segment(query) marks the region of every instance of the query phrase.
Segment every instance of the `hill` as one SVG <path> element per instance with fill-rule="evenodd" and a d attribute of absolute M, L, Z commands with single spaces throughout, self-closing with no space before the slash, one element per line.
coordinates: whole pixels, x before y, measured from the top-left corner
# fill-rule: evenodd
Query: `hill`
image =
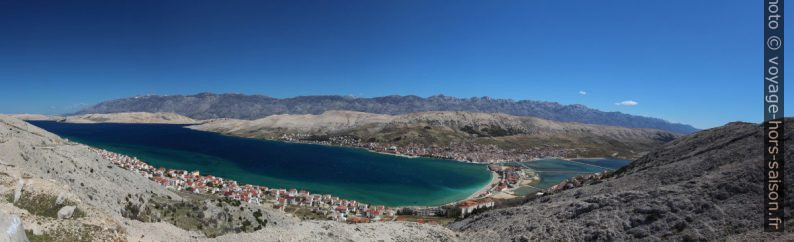
<path fill-rule="evenodd" d="M 175 113 L 156 113 L 134 112 L 128 112 L 124 113 L 100 114 L 89 114 L 65 116 L 61 121 L 72 123 L 151 123 L 174 124 L 194 124 L 199 122 L 195 120 Z"/>
<path fill-rule="evenodd" d="M 440 95 L 424 98 L 416 96 L 391 96 L 368 98 L 359 98 L 343 96 L 303 96 L 281 99 L 257 95 L 199 93 L 195 95 L 156 96 L 158 95 L 133 97 L 106 101 L 79 111 L 78 114 L 131 112 L 168 112 L 180 114 L 195 119 L 208 119 L 227 118 L 252 120 L 280 114 L 318 114 L 332 110 L 341 110 L 394 115 L 432 111 L 462 111 L 492 113 L 502 113 L 518 116 L 532 116 L 549 120 L 619 126 L 631 128 L 650 128 L 685 134 L 697 131 L 693 126 L 668 122 L 661 119 L 631 115 L 618 112 L 604 112 L 581 105 L 562 105 L 558 103 L 526 100 L 517 101 L 506 99 L 495 99 L 487 97 L 459 98 Z"/>
<path fill-rule="evenodd" d="M 612 126 L 553 121 L 530 117 L 513 116 L 499 113 L 490 113 L 443 111 L 414 113 L 399 115 L 390 115 L 345 111 L 330 111 L 317 115 L 275 115 L 255 120 L 242 120 L 222 119 L 212 120 L 189 128 L 247 137 L 274 139 L 292 139 L 313 141 L 344 140 L 359 146 L 365 146 L 369 143 L 376 143 L 382 146 L 417 147 L 413 150 L 439 149 L 435 153 L 446 153 L 442 157 L 461 155 L 449 158 L 483 161 L 500 159 L 499 154 L 504 154 L 505 160 L 509 157 L 520 158 L 524 160 L 546 156 L 584 157 L 636 157 L 678 136 L 669 132 L 651 129 L 634 129 Z"/>
<path fill-rule="evenodd" d="M 580 187 L 566 190 L 532 200 L 520 206 L 489 211 L 454 223 L 450 227 L 467 235 L 466 238 L 475 241 L 515 241 L 538 240 L 583 241 L 618 241 L 633 240 L 652 241 L 665 240 L 684 241 L 702 240 L 706 241 L 719 240 L 751 241 L 768 240 L 791 241 L 794 237 L 790 231 L 784 237 L 776 238 L 777 234 L 762 232 L 763 210 L 762 199 L 763 183 L 762 126 L 748 123 L 732 123 L 725 126 L 703 131 L 677 139 L 635 161 L 609 177 Z M 791 215 L 787 212 L 786 223 L 788 229 L 792 229 Z M 789 145 L 794 132 L 787 130 L 785 137 Z M 794 147 L 787 145 L 786 156 L 790 158 Z M 792 176 L 786 172 L 786 184 L 792 184 Z M 792 194 L 792 187 L 787 185 L 786 194 Z M 794 206 L 789 198 L 784 207 Z M 794 120 L 790 119 L 785 122 L 792 125 Z"/>

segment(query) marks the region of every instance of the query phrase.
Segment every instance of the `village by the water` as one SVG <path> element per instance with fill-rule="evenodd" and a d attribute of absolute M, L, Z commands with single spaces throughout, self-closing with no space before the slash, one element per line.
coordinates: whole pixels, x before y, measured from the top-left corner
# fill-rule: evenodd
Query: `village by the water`
<path fill-rule="evenodd" d="M 271 139 L 287 142 L 310 144 L 315 144 L 361 148 L 380 153 L 394 154 L 412 157 L 424 157 L 453 160 L 476 163 L 493 163 L 518 162 L 538 159 L 545 157 L 573 157 L 578 153 L 583 153 L 587 148 L 564 148 L 553 145 L 541 145 L 523 150 L 506 150 L 494 145 L 463 142 L 460 143 L 454 142 L 442 147 L 438 146 L 411 143 L 399 145 L 390 143 L 372 142 L 368 142 L 352 136 L 317 136 L 309 134 L 295 133 L 286 133 L 279 136 L 267 137 Z"/>
<path fill-rule="evenodd" d="M 293 213 L 312 213 L 313 217 L 351 223 L 364 223 L 382 221 L 404 220 L 408 217 L 419 223 L 434 223 L 434 220 L 424 220 L 433 217 L 462 218 L 474 212 L 494 207 L 498 200 L 515 198 L 513 191 L 519 187 L 530 186 L 539 182 L 540 178 L 533 170 L 522 167 L 492 164 L 487 167 L 494 174 L 491 183 L 465 200 L 440 206 L 422 207 L 389 207 L 363 203 L 353 200 L 348 200 L 329 194 L 313 194 L 308 191 L 291 188 L 272 188 L 264 186 L 237 183 L 236 181 L 210 175 L 203 175 L 198 171 L 178 170 L 154 167 L 136 158 L 92 147 L 91 150 L 122 168 L 137 173 L 170 189 L 187 192 L 216 195 L 261 206 L 271 206 L 275 209 Z M 546 190 L 567 188 L 564 183 L 562 187 L 555 186 Z"/>

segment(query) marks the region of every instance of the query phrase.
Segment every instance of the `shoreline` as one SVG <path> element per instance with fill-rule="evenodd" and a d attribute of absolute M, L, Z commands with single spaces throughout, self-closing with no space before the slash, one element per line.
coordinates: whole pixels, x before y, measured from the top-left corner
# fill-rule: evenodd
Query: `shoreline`
<path fill-rule="evenodd" d="M 470 195 L 465 199 L 460 201 L 454 202 L 457 203 L 467 200 L 479 198 L 484 194 L 490 190 L 493 186 L 497 184 L 501 181 L 501 177 L 494 171 L 490 171 L 492 177 L 491 181 L 479 190 L 474 193 Z"/>
<path fill-rule="evenodd" d="M 564 160 L 574 161 L 581 160 L 620 160 L 627 160 L 625 159 L 616 158 L 610 157 L 581 157 L 577 158 L 561 158 Z"/>
<path fill-rule="evenodd" d="M 416 156 L 401 154 L 378 151 L 364 147 L 349 145 L 326 143 L 302 141 L 300 140 L 284 140 L 272 138 L 256 137 L 248 137 L 220 132 L 202 130 L 198 129 L 190 128 L 191 124 L 183 127 L 194 130 L 219 134 L 232 137 L 256 139 L 272 142 L 281 142 L 293 144 L 297 144 L 318 145 L 337 148 L 360 149 L 369 152 L 384 155 L 389 155 L 412 159 L 415 158 L 422 158 L 460 162 L 464 163 L 481 165 L 502 164 L 514 162 L 528 162 L 544 160 L 561 160 L 570 161 L 583 160 L 606 159 L 617 159 L 619 158 L 599 157 L 579 157 L 575 158 L 557 157 L 542 157 L 521 161 L 480 162 L 465 160 L 460 160 L 445 158 L 441 158 L 429 156 Z M 395 206 L 388 206 L 395 209 L 408 208 L 439 208 L 444 206 L 455 205 L 467 200 L 487 198 L 481 196 L 502 180 L 499 174 L 493 171 L 489 170 L 491 174 L 491 181 L 475 192 L 463 199 L 457 200 L 445 204 L 420 206 L 415 205 Z M 542 179 L 536 171 L 537 181 L 533 185 L 539 184 Z M 499 193 L 494 193 L 487 197 L 492 197 Z"/>
<path fill-rule="evenodd" d="M 442 204 L 428 205 L 407 205 L 385 206 L 386 207 L 395 209 L 406 208 L 439 208 L 448 205 L 454 205 L 477 196 L 487 191 L 494 183 L 498 183 L 500 179 L 499 175 L 494 172 L 489 170 L 491 177 L 491 181 L 472 194 L 469 194 L 468 197 Z M 337 148 L 365 149 L 367 152 L 380 153 L 387 155 L 393 155 L 408 158 L 425 158 L 443 160 L 443 159 L 424 157 L 413 157 L 405 155 L 388 153 L 379 152 L 360 147 L 352 147 L 329 144 L 321 144 L 309 143 L 293 142 L 276 140 L 262 139 L 268 141 L 283 142 L 299 144 L 309 144 L 329 146 Z M 86 146 L 90 149 L 103 151 L 113 153 L 118 155 L 136 158 L 136 157 L 114 152 L 100 147 L 96 147 L 75 141 L 71 141 L 77 144 Z M 260 185 L 239 182 L 235 179 L 225 177 L 210 175 L 212 176 L 236 183 L 236 184 L 243 185 L 262 186 Z M 273 187 L 270 189 L 294 189 L 286 187 L 281 188 Z M 147 165 L 152 166 L 144 160 L 138 160 Z M 329 193 L 330 195 L 345 199 L 344 197 Z M 165 168 L 168 170 L 180 170 L 173 168 Z M 231 136 L 235 138 L 240 136 Z M 295 190 L 300 188 L 294 187 Z M 455 161 L 454 159 L 449 161 Z"/>
<path fill-rule="evenodd" d="M 366 147 L 339 144 L 325 143 L 297 140 L 284 140 L 276 138 L 258 137 L 250 137 L 237 135 L 225 132 L 213 131 L 200 129 L 193 127 L 198 124 L 188 124 L 181 127 L 197 131 L 199 131 L 219 134 L 221 135 L 239 138 L 245 138 L 276 142 L 281 142 L 295 144 L 301 144 L 318 145 L 334 147 L 361 149 L 374 153 L 386 155 L 391 155 L 406 158 L 424 158 L 440 160 L 446 160 L 472 164 L 490 165 L 491 164 L 501 164 L 515 162 L 528 162 L 540 160 L 548 160 L 552 159 L 567 160 L 577 160 L 600 159 L 614 159 L 629 160 L 622 158 L 598 157 L 578 157 L 574 158 L 558 157 L 540 157 L 527 160 L 511 161 L 479 161 L 461 160 L 449 158 L 445 158 L 430 156 L 418 156 L 392 153 L 374 150 Z"/>
<path fill-rule="evenodd" d="M 273 142 L 281 142 L 299 144 L 308 144 L 321 145 L 331 147 L 342 148 L 363 149 L 369 152 L 396 156 L 404 158 L 424 158 L 445 161 L 453 161 L 481 165 L 510 163 L 508 162 L 476 162 L 465 160 L 456 160 L 452 159 L 423 156 L 415 156 L 396 153 L 378 151 L 364 147 L 349 145 L 327 143 L 296 141 L 292 141 L 275 139 L 246 137 L 210 131 L 203 131 L 239 138 L 247 138 L 258 139 Z M 416 207 L 429 208 L 436 207 L 440 207 L 448 205 L 453 205 L 468 200 L 488 197 L 483 195 L 487 193 L 494 185 L 499 183 L 502 179 L 501 175 L 489 170 L 491 177 L 490 182 L 485 184 L 474 192 L 461 199 L 453 200 L 447 203 L 443 204 L 428 205 L 422 206 L 423 205 L 415 206 L 417 205 L 389 206 L 393 208 Z M 569 160 L 569 159 L 558 157 L 545 157 L 541 158 L 535 158 L 529 161 L 553 159 L 560 159 Z M 183 128 L 193 129 L 188 126 L 183 126 Z M 572 159 L 588 159 L 586 158 L 569 158 Z"/>
<path fill-rule="evenodd" d="M 198 129 L 190 128 L 191 124 L 183 127 L 194 130 L 219 134 L 232 137 L 241 138 L 247 138 L 275 142 L 281 142 L 293 144 L 300 144 L 317 145 L 341 148 L 362 149 L 369 152 L 385 155 L 390 155 L 405 158 L 425 158 L 429 159 L 453 161 L 464 163 L 485 165 L 496 164 L 501 164 L 515 162 L 528 162 L 542 160 L 551 160 L 555 159 L 564 160 L 584 160 L 607 159 L 627 160 L 628 159 L 604 157 L 579 157 L 575 158 L 557 157 L 545 157 L 533 158 L 528 160 L 514 161 L 496 161 L 492 162 L 482 161 L 477 161 L 461 160 L 449 158 L 443 158 L 431 156 L 419 156 L 385 152 L 375 150 L 364 147 L 348 145 L 334 144 L 314 142 L 285 140 L 269 138 L 255 137 L 250 137 L 242 136 L 221 132 L 210 131 Z"/>

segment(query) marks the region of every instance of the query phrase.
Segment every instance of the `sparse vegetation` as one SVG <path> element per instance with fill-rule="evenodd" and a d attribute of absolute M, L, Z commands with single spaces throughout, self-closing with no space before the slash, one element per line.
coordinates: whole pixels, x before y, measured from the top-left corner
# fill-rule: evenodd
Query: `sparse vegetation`
<path fill-rule="evenodd" d="M 145 222 L 157 222 L 161 221 L 170 223 L 182 229 L 199 231 L 210 237 L 216 237 L 231 232 L 253 232 L 266 226 L 267 222 L 260 210 L 253 211 L 251 207 L 243 204 L 236 200 L 225 198 L 220 199 L 214 196 L 206 195 L 201 196 L 194 194 L 183 193 L 183 195 L 192 197 L 183 201 L 178 201 L 165 197 L 154 196 L 145 203 L 126 202 L 122 215 L 129 218 Z"/>
<path fill-rule="evenodd" d="M 101 236 L 102 228 L 94 225 L 83 224 L 75 228 L 65 228 L 64 226 L 60 226 L 53 230 L 44 232 L 40 235 L 36 235 L 30 230 L 25 230 L 25 233 L 28 239 L 32 242 L 53 242 L 62 241 L 66 242 L 99 241 L 106 241 L 111 238 L 100 238 Z"/>
<path fill-rule="evenodd" d="M 13 193 L 5 195 L 5 199 L 10 203 L 12 203 L 17 207 L 26 210 L 32 214 L 52 218 L 57 218 L 57 214 L 60 209 L 66 206 L 74 206 L 77 204 L 66 199 L 61 205 L 56 204 L 57 197 L 49 194 L 35 194 L 28 192 L 23 192 L 19 199 L 16 203 L 13 203 Z M 72 219 L 85 217 L 85 212 L 77 208 L 73 211 Z"/>

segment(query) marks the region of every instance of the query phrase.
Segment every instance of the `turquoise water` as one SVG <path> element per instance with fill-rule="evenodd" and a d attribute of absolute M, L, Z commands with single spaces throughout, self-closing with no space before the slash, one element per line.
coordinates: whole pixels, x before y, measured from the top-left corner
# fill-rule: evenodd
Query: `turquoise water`
<path fill-rule="evenodd" d="M 538 172 L 541 180 L 538 184 L 532 187 L 519 188 L 514 192 L 519 195 L 523 195 L 536 192 L 560 183 L 564 180 L 575 176 L 600 172 L 616 170 L 632 162 L 627 160 L 607 159 L 588 159 L 568 161 L 569 160 L 549 159 L 547 160 L 539 160 L 523 162 L 516 162 L 510 164 L 518 165 L 530 168 Z"/>
<path fill-rule="evenodd" d="M 299 144 L 234 137 L 188 129 L 180 125 L 152 124 L 75 124 L 44 121 L 30 122 L 51 132 L 74 141 L 139 158 L 156 167 L 164 167 L 172 169 L 197 170 L 206 175 L 212 175 L 236 180 L 241 183 L 262 185 L 267 187 L 304 189 L 316 193 L 330 194 L 367 203 L 391 206 L 427 206 L 444 204 L 464 199 L 490 182 L 491 174 L 484 165 L 471 164 L 448 160 L 424 158 L 410 158 L 374 153 L 361 149 L 305 144 Z"/>

